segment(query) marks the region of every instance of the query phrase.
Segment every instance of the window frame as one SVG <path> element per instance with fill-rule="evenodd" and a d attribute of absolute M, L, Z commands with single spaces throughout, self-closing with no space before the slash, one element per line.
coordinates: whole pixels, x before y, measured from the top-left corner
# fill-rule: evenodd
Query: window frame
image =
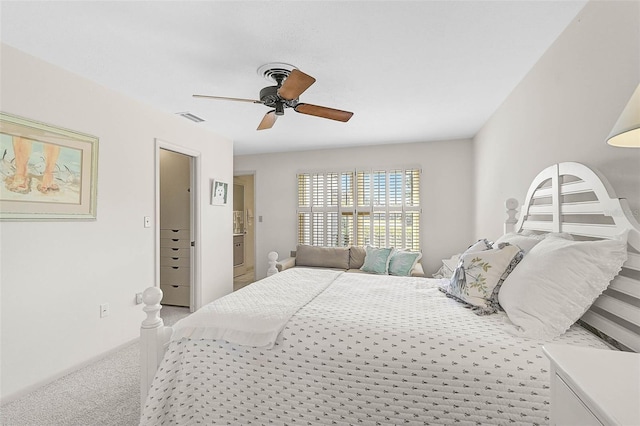
<path fill-rule="evenodd" d="M 420 225 L 422 212 L 421 168 L 408 166 L 392 168 L 373 168 L 336 171 L 325 171 L 301 172 L 297 174 L 298 207 L 297 212 L 297 234 L 298 244 L 326 246 L 372 245 L 411 249 L 415 251 L 421 251 Z M 301 205 L 301 177 L 307 181 L 305 199 L 309 202 L 305 205 Z M 302 236 L 304 227 L 300 220 L 305 216 L 308 228 Z M 331 216 L 334 227 L 327 227 Z M 391 199 L 400 200 L 399 203 L 390 204 Z M 332 199 L 336 199 L 338 203 L 328 203 Z M 375 231 L 384 228 L 382 233 Z M 351 193 L 345 192 L 345 186 Z M 351 203 L 344 203 L 348 198 Z M 399 223 L 400 236 L 397 231 Z"/>

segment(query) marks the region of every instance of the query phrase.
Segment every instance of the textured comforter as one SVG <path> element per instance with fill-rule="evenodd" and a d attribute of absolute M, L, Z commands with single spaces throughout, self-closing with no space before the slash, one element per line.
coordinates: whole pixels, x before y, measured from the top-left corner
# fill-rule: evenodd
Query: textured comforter
<path fill-rule="evenodd" d="M 232 343 L 248 346 L 270 348 L 274 345 L 280 333 L 293 314 L 294 314 L 330 285 L 343 272 L 313 268 L 297 268 L 280 275 L 269 277 L 254 284 L 243 292 L 232 293 L 211 303 L 189 316 L 179 321 L 173 328 L 172 340 L 187 338 L 192 340 L 219 339 Z"/>
<path fill-rule="evenodd" d="M 505 331 L 506 317 L 502 314 L 478 316 L 437 290 L 437 280 L 357 274 L 342 274 L 321 293 L 295 313 L 287 323 L 271 349 L 235 345 L 224 341 L 182 339 L 172 342 L 153 382 L 141 420 L 142 425 L 175 424 L 272 424 L 291 425 L 362 424 L 373 425 L 466 423 L 471 424 L 548 424 L 549 392 L 549 363 L 541 351 L 542 342 L 517 338 Z M 605 344 L 583 329 L 575 326 L 555 342 L 604 348 Z"/>

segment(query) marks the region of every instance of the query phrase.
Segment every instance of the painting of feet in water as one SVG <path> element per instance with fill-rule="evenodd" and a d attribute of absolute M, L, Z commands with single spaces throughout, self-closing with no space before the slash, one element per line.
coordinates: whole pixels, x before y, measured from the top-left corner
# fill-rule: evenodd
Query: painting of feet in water
<path fill-rule="evenodd" d="M 97 164 L 98 141 L 96 137 L 6 114 L 0 112 L 0 219 L 11 220 L 96 219 Z"/>

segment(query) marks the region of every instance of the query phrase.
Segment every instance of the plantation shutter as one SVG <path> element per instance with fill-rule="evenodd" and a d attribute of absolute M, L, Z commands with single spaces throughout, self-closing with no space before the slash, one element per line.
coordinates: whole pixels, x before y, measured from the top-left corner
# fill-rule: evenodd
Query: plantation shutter
<path fill-rule="evenodd" d="M 373 245 L 383 247 L 407 248 L 416 251 L 420 250 L 420 169 L 376 170 L 361 170 L 341 172 L 309 173 L 298 173 L 298 243 L 323 246 Z"/>

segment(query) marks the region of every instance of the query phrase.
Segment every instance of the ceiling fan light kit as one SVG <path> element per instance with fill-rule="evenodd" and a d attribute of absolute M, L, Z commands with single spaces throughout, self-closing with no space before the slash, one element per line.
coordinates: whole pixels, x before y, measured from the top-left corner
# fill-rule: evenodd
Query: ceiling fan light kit
<path fill-rule="evenodd" d="M 284 115 L 284 108 L 292 108 L 299 113 L 343 122 L 347 122 L 354 114 L 351 112 L 299 102 L 299 96 L 317 81 L 312 77 L 304 73 L 291 64 L 283 63 L 268 63 L 258 68 L 257 74 L 276 83 L 276 86 L 268 86 L 262 89 L 259 94 L 259 100 L 203 95 L 192 95 L 195 97 L 222 100 L 256 103 L 262 104 L 273 109 L 265 114 L 257 129 L 262 130 L 272 128 L 278 116 Z"/>

